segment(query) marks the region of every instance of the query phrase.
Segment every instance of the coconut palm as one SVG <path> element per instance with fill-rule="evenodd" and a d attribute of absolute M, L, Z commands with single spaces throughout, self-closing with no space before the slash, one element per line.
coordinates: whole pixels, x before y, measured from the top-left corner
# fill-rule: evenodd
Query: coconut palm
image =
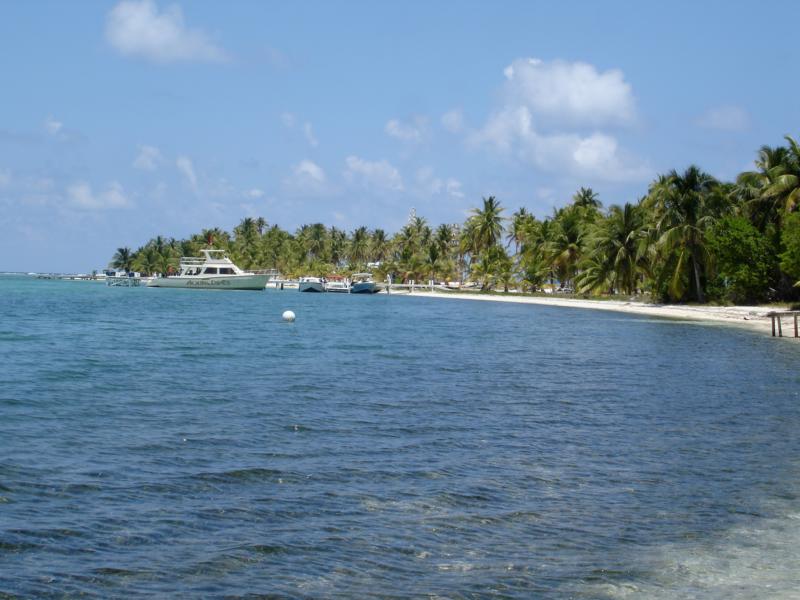
<path fill-rule="evenodd" d="M 497 245 L 501 238 L 504 229 L 503 225 L 504 217 L 501 215 L 504 210 L 494 196 L 483 199 L 483 209 L 473 209 L 470 219 L 472 225 L 470 233 L 474 238 L 471 243 L 472 250 L 477 253 Z"/>
<path fill-rule="evenodd" d="M 370 236 L 366 227 L 362 226 L 353 231 L 350 243 L 349 254 L 349 259 L 351 264 L 361 264 L 366 262 L 369 254 L 369 248 Z"/>
<path fill-rule="evenodd" d="M 534 216 L 527 212 L 526 207 L 522 207 L 516 212 L 512 214 L 511 223 L 507 236 L 507 240 L 509 244 L 513 241 L 515 249 L 515 254 L 518 253 L 524 237 L 526 229 L 534 220 Z"/>
<path fill-rule="evenodd" d="M 117 269 L 121 269 L 125 271 L 130 271 L 131 269 L 133 257 L 129 247 L 119 247 L 112 258 L 111 267 Z"/>
<path fill-rule="evenodd" d="M 572 197 L 573 203 L 574 206 L 584 208 L 599 209 L 603 206 L 599 200 L 599 196 L 590 188 L 581 187 Z"/>
<path fill-rule="evenodd" d="M 707 253 L 704 241 L 704 232 L 713 222 L 716 216 L 708 210 L 707 199 L 718 183 L 712 176 L 692 165 L 681 174 L 674 170 L 661 177 L 652 187 L 646 203 L 653 210 L 658 238 L 657 244 L 664 260 L 665 272 L 669 282 L 668 289 L 673 298 L 682 299 L 687 291 L 687 268 L 690 273 L 688 280 L 692 282 L 695 299 L 702 303 L 705 299 L 703 287 L 704 270 L 707 260 Z"/>
<path fill-rule="evenodd" d="M 624 207 L 612 206 L 609 210 L 608 216 L 595 228 L 590 237 L 592 251 L 588 261 L 583 267 L 578 287 L 582 292 L 595 291 L 606 288 L 609 282 L 611 287 L 629 294 L 634 292 L 639 274 L 643 268 L 646 243 L 646 234 L 642 209 L 627 202 Z"/>
<path fill-rule="evenodd" d="M 373 262 L 381 262 L 386 259 L 389 249 L 389 243 L 385 231 L 382 229 L 375 229 L 372 234 L 370 244 L 370 256 Z"/>

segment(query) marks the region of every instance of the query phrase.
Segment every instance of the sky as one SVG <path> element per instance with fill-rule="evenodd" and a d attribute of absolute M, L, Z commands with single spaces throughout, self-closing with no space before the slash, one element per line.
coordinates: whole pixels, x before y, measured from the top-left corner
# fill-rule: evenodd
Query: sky
<path fill-rule="evenodd" d="M 230 230 L 246 216 L 259 216 L 292 232 L 303 223 L 321 222 L 350 231 L 360 225 L 395 232 L 405 223 L 412 208 L 432 224 L 462 222 L 483 197 L 495 196 L 510 214 L 523 206 L 541 219 L 567 203 L 580 186 L 593 188 L 605 205 L 637 201 L 657 174 L 695 164 L 725 181 L 750 168 L 760 145 L 781 145 L 784 135 L 800 136 L 800 82 L 795 72 L 800 56 L 796 35 L 800 2 L 604 2 L 334 1 L 305 2 L 157 0 L 5 2 L 0 8 L 0 271 L 86 272 L 106 266 L 118 246 L 138 247 L 156 235 L 180 238 L 213 226 Z"/>

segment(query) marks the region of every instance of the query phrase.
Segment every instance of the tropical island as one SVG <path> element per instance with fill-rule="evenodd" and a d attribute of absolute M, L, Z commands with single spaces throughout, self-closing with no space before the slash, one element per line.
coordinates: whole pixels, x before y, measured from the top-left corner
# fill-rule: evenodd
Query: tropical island
<path fill-rule="evenodd" d="M 302 225 L 293 234 L 262 218 L 244 218 L 230 233 L 219 228 L 206 229 L 184 240 L 157 236 L 138 249 L 118 248 L 110 264 L 115 268 L 166 275 L 176 270 L 181 256 L 196 256 L 201 248 L 212 246 L 225 250 L 244 269 L 275 269 L 287 276 L 347 274 L 371 267 L 377 278 L 399 281 L 475 281 L 481 291 L 559 291 L 587 296 L 639 296 L 666 303 L 713 303 L 741 304 L 800 300 L 800 211 L 800 145 L 788 135 L 784 146 L 759 148 L 753 170 L 740 173 L 733 182 L 719 181 L 696 166 L 659 175 L 637 201 L 605 206 L 593 189 L 581 187 L 566 205 L 539 219 L 522 207 L 509 216 L 499 200 L 491 195 L 462 223 L 431 225 L 413 212 L 407 224 L 392 236 L 383 230 L 360 226 L 351 232 L 317 223 Z"/>

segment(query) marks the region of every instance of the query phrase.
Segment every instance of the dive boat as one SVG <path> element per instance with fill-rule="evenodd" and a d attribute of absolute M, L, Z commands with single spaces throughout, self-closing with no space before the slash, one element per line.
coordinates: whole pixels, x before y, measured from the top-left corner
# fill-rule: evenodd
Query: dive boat
<path fill-rule="evenodd" d="M 350 293 L 355 294 L 372 294 L 379 291 L 371 273 L 358 273 L 352 275 L 351 278 Z"/>
<path fill-rule="evenodd" d="M 301 292 L 324 292 L 325 290 L 324 284 L 321 278 L 317 277 L 301 277 L 298 284 L 298 290 Z"/>
<path fill-rule="evenodd" d="M 350 285 L 348 280 L 341 276 L 333 275 L 326 278 L 325 285 L 325 292 L 342 293 L 350 293 Z"/>
<path fill-rule="evenodd" d="M 203 257 L 183 257 L 180 261 L 180 272 L 176 275 L 154 278 L 148 283 L 148 287 L 158 287 L 204 289 L 259 290 L 263 290 L 270 277 L 269 274 L 246 273 L 239 268 L 225 255 L 225 251 L 213 249 L 202 249 Z"/>

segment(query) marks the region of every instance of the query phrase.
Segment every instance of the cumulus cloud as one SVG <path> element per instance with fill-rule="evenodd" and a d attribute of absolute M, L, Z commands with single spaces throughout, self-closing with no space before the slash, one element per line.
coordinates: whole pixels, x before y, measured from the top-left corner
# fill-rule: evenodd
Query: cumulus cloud
<path fill-rule="evenodd" d="M 294 167 L 293 171 L 295 176 L 307 178 L 320 183 L 324 183 L 326 180 L 326 176 L 323 169 L 312 161 L 308 160 L 304 160 Z"/>
<path fill-rule="evenodd" d="M 309 144 L 313 147 L 318 147 L 318 141 L 314 135 L 312 125 L 310 122 L 305 122 L 303 129 L 304 135 Z"/>
<path fill-rule="evenodd" d="M 133 163 L 133 167 L 141 170 L 154 171 L 164 162 L 164 158 L 160 151 L 157 147 L 146 145 L 139 145 L 139 152 Z"/>
<path fill-rule="evenodd" d="M 638 181 L 646 179 L 652 174 L 647 164 L 624 151 L 614 136 L 600 129 L 602 125 L 612 126 L 631 123 L 635 118 L 635 107 L 631 89 L 618 69 L 599 73 L 592 65 L 559 61 L 548 63 L 535 59 L 518 59 L 504 70 L 505 81 L 501 105 L 493 111 L 482 128 L 469 134 L 468 141 L 474 146 L 489 146 L 500 153 L 548 171 L 609 181 Z M 584 130 L 588 127 L 595 130 L 588 133 Z"/>
<path fill-rule="evenodd" d="M 422 117 L 415 117 L 411 123 L 403 123 L 396 119 L 392 119 L 387 122 L 385 126 L 385 132 L 392 137 L 409 142 L 418 142 L 422 140 L 424 136 L 427 124 L 426 120 Z"/>
<path fill-rule="evenodd" d="M 377 161 L 368 161 L 355 156 L 347 156 L 346 161 L 346 169 L 343 175 L 347 181 L 359 184 L 366 188 L 381 190 L 400 191 L 404 189 L 402 178 L 398 170 L 385 160 Z"/>
<path fill-rule="evenodd" d="M 727 131 L 744 131 L 749 127 L 750 121 L 748 114 L 743 108 L 736 106 L 729 105 L 712 108 L 702 115 L 698 120 L 699 125 L 706 128 Z"/>
<path fill-rule="evenodd" d="M 328 195 L 333 191 L 328 182 L 328 179 L 323 168 L 310 160 L 306 159 L 293 166 L 291 175 L 284 180 L 283 185 L 289 192 L 301 194 Z"/>
<path fill-rule="evenodd" d="M 52 136 L 56 136 L 62 131 L 63 127 L 63 123 L 50 116 L 45 119 L 44 126 L 45 130 Z"/>
<path fill-rule="evenodd" d="M 107 15 L 105 35 L 108 43 L 123 55 L 143 58 L 158 63 L 185 61 L 220 62 L 226 60 L 226 53 L 212 42 L 204 31 L 189 28 L 185 25 L 182 11 L 178 5 L 171 5 L 161 12 L 153 0 L 124 0 L 116 5 Z"/>
<path fill-rule="evenodd" d="M 504 71 L 506 79 L 504 92 L 508 103 L 527 107 L 532 114 L 557 124 L 598 126 L 609 124 L 629 124 L 635 119 L 635 102 L 631 87 L 625 80 L 622 71 L 615 68 L 601 73 L 592 65 L 581 62 L 552 61 L 548 62 L 532 58 L 514 60 Z"/>
<path fill-rule="evenodd" d="M 527 107 L 505 109 L 492 115 L 483 129 L 475 134 L 471 141 L 476 144 L 487 144 L 502 152 L 511 154 L 523 161 L 547 171 L 586 176 L 609 181 L 639 181 L 649 178 L 652 173 L 647 165 L 622 151 L 617 141 L 613 136 L 600 132 L 585 135 L 573 132 L 564 132 L 544 134 L 536 131 L 533 126 L 533 119 Z"/>
<path fill-rule="evenodd" d="M 463 120 L 463 112 L 459 109 L 454 109 L 444 114 L 441 119 L 441 123 L 446 130 L 451 133 L 460 133 L 463 129 L 464 125 Z"/>
<path fill-rule="evenodd" d="M 261 198 L 266 194 L 263 190 L 256 188 L 252 188 L 243 192 L 243 196 L 247 198 L 256 200 Z"/>
<path fill-rule="evenodd" d="M 179 156 L 176 161 L 176 166 L 180 172 L 184 175 L 192 190 L 196 192 L 198 188 L 197 183 L 197 177 L 191 160 L 187 157 L 183 156 Z"/>
<path fill-rule="evenodd" d="M 461 182 L 453 178 L 443 179 L 435 176 L 434 171 L 432 167 L 423 167 L 418 169 L 415 175 L 415 181 L 417 192 L 429 196 L 445 195 L 452 198 L 463 198 L 464 194 L 461 190 L 462 186 Z"/>
<path fill-rule="evenodd" d="M 95 193 L 87 182 L 77 182 L 67 188 L 67 197 L 71 205 L 76 208 L 87 210 L 99 210 L 123 208 L 131 205 L 125 194 L 122 185 L 117 182 L 112 182 L 101 192 Z"/>

